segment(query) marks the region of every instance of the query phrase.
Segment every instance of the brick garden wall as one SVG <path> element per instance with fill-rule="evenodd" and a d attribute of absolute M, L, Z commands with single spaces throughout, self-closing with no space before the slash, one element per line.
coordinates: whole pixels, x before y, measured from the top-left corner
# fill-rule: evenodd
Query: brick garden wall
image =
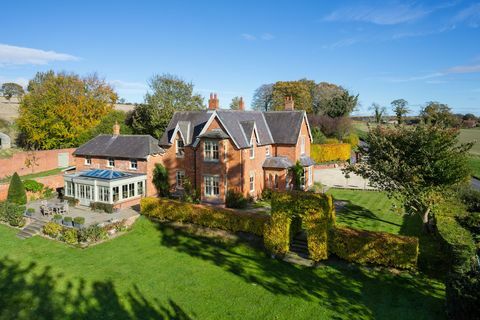
<path fill-rule="evenodd" d="M 63 187 L 64 185 L 63 175 L 61 174 L 57 174 L 59 175 L 55 175 L 44 177 L 43 177 L 32 179 L 45 185 L 45 187 L 49 187 L 55 190 L 56 188 Z M 4 183 L 6 184 L 0 184 L 0 201 L 6 200 L 8 192 L 9 184 L 10 183 Z"/>
<path fill-rule="evenodd" d="M 0 159 L 0 178 L 13 175 L 16 171 L 20 176 L 35 173 L 51 170 L 58 168 L 58 154 L 63 153 L 68 153 L 69 157 L 69 165 L 74 165 L 74 158 L 72 154 L 75 150 L 73 147 L 68 149 L 62 149 L 38 151 L 32 151 L 30 152 L 26 151 L 13 154 L 11 158 Z M 35 165 L 28 167 L 26 163 L 33 160 L 35 160 Z"/>

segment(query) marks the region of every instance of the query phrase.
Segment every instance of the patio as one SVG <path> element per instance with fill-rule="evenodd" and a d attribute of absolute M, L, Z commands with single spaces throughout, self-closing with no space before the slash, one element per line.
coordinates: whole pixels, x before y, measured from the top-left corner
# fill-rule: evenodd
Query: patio
<path fill-rule="evenodd" d="M 81 217 L 85 218 L 85 222 L 84 226 L 87 227 L 91 225 L 100 224 L 106 224 L 111 222 L 120 221 L 124 219 L 128 219 L 135 216 L 139 216 L 139 212 L 133 208 L 125 208 L 113 213 L 109 213 L 93 211 L 88 207 L 84 206 L 78 206 L 74 207 L 70 206 L 68 209 L 68 213 L 62 214 L 62 218 L 67 216 L 73 218 L 77 217 Z M 35 200 L 37 201 L 32 201 L 27 204 L 27 208 L 32 208 L 36 211 L 32 214 L 32 218 L 43 221 L 48 221 L 52 220 L 54 214 L 52 214 L 44 217 L 41 213 L 40 207 L 42 204 L 42 200 Z M 62 203 L 57 199 L 53 199 L 48 201 L 48 206 L 58 206 Z"/>

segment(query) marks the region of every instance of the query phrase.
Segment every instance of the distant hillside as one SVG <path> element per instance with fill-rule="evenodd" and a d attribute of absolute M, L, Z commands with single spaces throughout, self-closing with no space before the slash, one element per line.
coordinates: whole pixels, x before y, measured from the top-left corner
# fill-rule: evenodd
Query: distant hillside
<path fill-rule="evenodd" d="M 0 119 L 3 119 L 12 122 L 18 117 L 18 110 L 19 104 L 17 99 L 13 98 L 9 101 L 2 97 L 0 97 Z M 126 112 L 133 110 L 134 106 L 133 104 L 116 104 L 114 109 Z"/>

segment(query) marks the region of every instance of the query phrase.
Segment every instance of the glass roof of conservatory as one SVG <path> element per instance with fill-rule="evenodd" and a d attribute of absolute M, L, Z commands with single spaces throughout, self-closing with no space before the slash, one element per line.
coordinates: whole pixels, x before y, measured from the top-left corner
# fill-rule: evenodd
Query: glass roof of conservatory
<path fill-rule="evenodd" d="M 95 169 L 90 171 L 82 172 L 79 176 L 85 177 L 103 179 L 108 180 L 112 180 L 121 178 L 129 176 L 132 176 L 129 174 L 124 172 L 109 170 L 105 170 Z"/>

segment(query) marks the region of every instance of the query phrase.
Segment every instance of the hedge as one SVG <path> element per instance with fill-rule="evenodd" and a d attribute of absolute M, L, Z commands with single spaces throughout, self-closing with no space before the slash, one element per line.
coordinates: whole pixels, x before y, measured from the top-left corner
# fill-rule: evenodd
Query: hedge
<path fill-rule="evenodd" d="M 264 244 L 267 250 L 273 254 L 282 256 L 289 251 L 290 241 L 291 236 L 290 231 L 292 218 L 301 217 L 306 227 L 309 256 L 312 260 L 317 262 L 328 258 L 328 248 L 327 244 L 328 230 L 335 224 L 335 214 L 332 197 L 328 195 L 303 192 L 272 192 L 271 211 L 271 219 L 265 229 L 264 240 Z"/>
<path fill-rule="evenodd" d="M 345 260 L 362 264 L 375 264 L 404 269 L 415 269 L 417 264 L 419 245 L 418 239 L 414 237 L 409 237 L 391 234 L 384 232 L 375 232 L 343 227 L 338 227 L 330 229 L 329 245 L 329 249 L 332 253 Z"/>
<path fill-rule="evenodd" d="M 8 190 L 7 201 L 21 205 L 25 205 L 27 202 L 27 198 L 25 188 L 18 174 L 15 172 L 12 177 L 10 181 L 9 189 Z"/>
<path fill-rule="evenodd" d="M 201 205 L 182 202 L 170 199 L 156 198 L 142 198 L 140 205 L 142 214 L 148 217 L 165 220 L 192 223 L 211 228 L 216 228 L 236 232 L 240 231 L 252 233 L 261 236 L 263 235 L 265 225 L 269 219 L 269 215 L 251 212 L 238 211 Z"/>
<path fill-rule="evenodd" d="M 311 144 L 311 157 L 315 162 L 320 163 L 328 162 L 333 161 L 346 161 L 350 159 L 351 153 L 351 145 L 347 143 L 338 143 L 334 144 Z"/>

